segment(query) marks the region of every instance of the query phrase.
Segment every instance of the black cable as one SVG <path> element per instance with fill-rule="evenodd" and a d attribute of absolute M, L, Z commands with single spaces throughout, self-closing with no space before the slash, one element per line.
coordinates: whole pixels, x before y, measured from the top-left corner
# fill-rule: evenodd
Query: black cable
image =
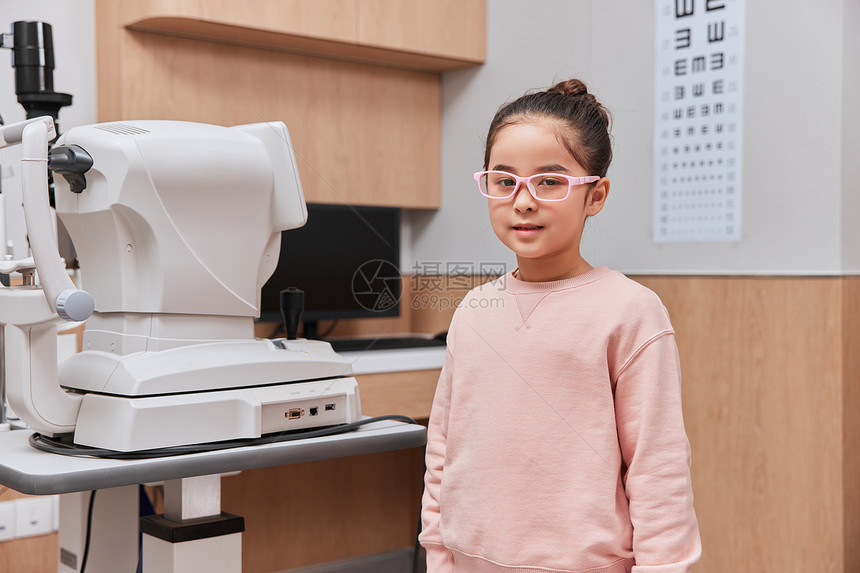
<path fill-rule="evenodd" d="M 84 550 L 80 572 L 81 573 L 85 573 L 90 546 L 92 528 L 94 500 L 96 495 L 96 490 L 92 490 L 88 508 L 85 542 Z"/>
<path fill-rule="evenodd" d="M 62 439 L 48 437 L 38 433 L 31 434 L 29 438 L 30 445 L 41 450 L 61 455 L 110 459 L 145 459 L 208 452 L 255 445 L 259 445 L 334 435 L 350 432 L 366 424 L 388 420 L 394 420 L 416 425 L 413 419 L 400 415 L 385 415 L 356 421 L 335 426 L 330 426 L 309 430 L 296 430 L 265 435 L 259 438 L 239 439 L 207 444 L 196 444 L 127 452 L 78 445 Z"/>
<path fill-rule="evenodd" d="M 420 553 L 420 542 L 416 536 L 416 539 L 413 554 L 412 573 L 419 573 Z M 419 528 L 419 535 L 420 533 L 420 526 Z"/>

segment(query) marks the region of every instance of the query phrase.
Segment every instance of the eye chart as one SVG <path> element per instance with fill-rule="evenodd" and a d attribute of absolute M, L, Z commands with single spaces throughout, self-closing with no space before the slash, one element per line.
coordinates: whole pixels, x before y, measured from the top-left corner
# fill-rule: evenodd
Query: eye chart
<path fill-rule="evenodd" d="M 654 139 L 654 242 L 738 241 L 741 237 L 742 134 L 745 0 L 655 0 L 656 30 L 656 107 Z"/>

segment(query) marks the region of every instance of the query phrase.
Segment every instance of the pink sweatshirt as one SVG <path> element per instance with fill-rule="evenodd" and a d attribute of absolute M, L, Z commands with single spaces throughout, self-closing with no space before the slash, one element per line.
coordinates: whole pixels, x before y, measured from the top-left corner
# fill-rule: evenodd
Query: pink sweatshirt
<path fill-rule="evenodd" d="M 511 274 L 472 290 L 459 306 L 449 329 L 447 358 L 438 384 L 429 425 L 420 543 L 427 549 L 428 572 L 524 573 L 567 572 L 609 573 L 686 572 L 702 553 L 690 480 L 690 451 L 682 417 L 679 360 L 668 314 L 655 293 L 604 266 L 571 279 L 540 283 L 520 281 Z"/>

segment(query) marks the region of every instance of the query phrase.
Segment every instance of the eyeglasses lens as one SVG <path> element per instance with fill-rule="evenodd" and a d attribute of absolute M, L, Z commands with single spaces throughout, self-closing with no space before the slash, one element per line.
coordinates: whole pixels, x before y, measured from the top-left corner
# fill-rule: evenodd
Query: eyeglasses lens
<path fill-rule="evenodd" d="M 539 199 L 548 200 L 559 200 L 565 198 L 568 192 L 569 186 L 569 181 L 561 177 L 550 175 L 541 175 L 530 179 L 530 183 L 536 194 Z"/>
<path fill-rule="evenodd" d="M 480 181 L 481 190 L 484 194 L 491 197 L 507 197 L 511 195 L 516 185 L 516 180 L 512 179 L 510 175 L 500 172 L 488 172 L 481 176 Z"/>

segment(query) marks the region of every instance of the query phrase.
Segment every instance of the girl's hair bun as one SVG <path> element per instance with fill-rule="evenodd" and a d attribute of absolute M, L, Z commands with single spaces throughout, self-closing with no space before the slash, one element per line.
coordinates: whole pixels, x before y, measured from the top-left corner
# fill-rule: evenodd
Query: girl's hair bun
<path fill-rule="evenodd" d="M 490 125 L 485 149 L 484 166 L 488 170 L 490 153 L 497 134 L 504 127 L 525 119 L 548 117 L 559 121 L 569 129 L 565 137 L 565 144 L 572 157 L 591 174 L 605 176 L 612 158 L 612 146 L 609 131 L 611 120 L 609 112 L 588 90 L 584 82 L 574 77 L 557 83 L 545 91 L 533 91 L 501 107 L 497 112 Z"/>
<path fill-rule="evenodd" d="M 557 93 L 573 97 L 578 96 L 588 95 L 588 91 L 586 86 L 580 79 L 572 78 L 558 83 L 554 86 L 547 90 L 550 93 Z"/>

